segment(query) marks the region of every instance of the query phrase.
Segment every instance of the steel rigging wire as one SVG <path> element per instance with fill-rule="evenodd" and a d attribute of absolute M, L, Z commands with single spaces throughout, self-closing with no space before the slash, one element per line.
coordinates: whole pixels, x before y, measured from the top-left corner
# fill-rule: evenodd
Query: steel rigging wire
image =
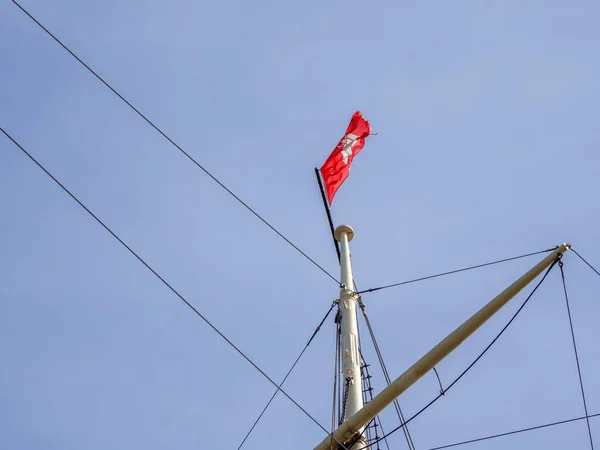
<path fill-rule="evenodd" d="M 553 251 L 558 247 L 539 251 L 494 261 L 445 272 L 419 278 L 414 279 L 381 286 L 356 292 L 359 294 L 369 293 L 390 288 L 422 281 L 444 276 L 466 271 L 498 264 L 523 258 Z"/>
<path fill-rule="evenodd" d="M 35 18 L 22 6 L 14 0 L 12 0 L 14 4 L 54 40 L 65 50 L 127 105 L 163 137 L 224 190 L 286 242 L 319 269 L 338 284 L 338 280 L 285 236 L 232 191 L 181 147 L 160 128 L 106 81 L 51 32 Z"/>
<path fill-rule="evenodd" d="M 600 417 L 600 413 L 590 415 L 544 424 L 520 429 L 496 434 L 454 443 L 430 448 L 429 450 L 438 450 L 484 441 L 521 433 L 552 427 L 596 417 Z"/>
<path fill-rule="evenodd" d="M 587 428 L 591 447 L 591 450 L 594 449 L 593 441 L 588 411 L 585 393 L 581 371 L 580 362 L 576 342 L 572 318 L 569 300 L 566 285 L 562 260 L 558 264 L 560 269 L 567 310 L 572 340 L 578 375 L 584 409 L 587 424 Z"/>
<path fill-rule="evenodd" d="M 240 450 L 255 428 L 275 398 L 280 389 L 286 381 L 293 371 L 300 360 L 315 337 L 320 330 L 325 321 L 335 306 L 337 302 L 334 302 L 329 309 L 317 327 L 301 352 L 292 365 L 279 385 L 277 390 L 273 394 L 243 439 L 239 446 L 237 450 Z"/>
<path fill-rule="evenodd" d="M 576 251 L 572 248 L 570 249 L 589 267 L 598 275 L 600 276 L 600 272 L 595 268 L 585 259 Z"/>

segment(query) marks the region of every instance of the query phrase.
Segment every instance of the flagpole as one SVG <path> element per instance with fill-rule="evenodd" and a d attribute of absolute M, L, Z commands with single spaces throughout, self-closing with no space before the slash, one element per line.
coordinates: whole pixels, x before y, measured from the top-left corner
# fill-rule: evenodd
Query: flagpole
<path fill-rule="evenodd" d="M 340 225 L 335 231 L 335 239 L 340 242 L 341 252 L 341 258 L 340 262 L 341 270 L 341 280 L 339 304 L 339 311 L 341 315 L 340 326 L 341 357 L 344 388 L 344 398 L 342 402 L 342 416 L 345 422 L 363 408 L 362 385 L 362 380 L 360 367 L 361 361 L 358 336 L 357 305 L 358 297 L 353 288 L 354 284 L 349 243 L 354 238 L 354 230 L 348 225 Z M 362 449 L 367 444 L 362 437 L 351 446 L 350 450 Z M 359 433 L 362 432 L 364 425 L 355 430 Z"/>
<path fill-rule="evenodd" d="M 339 248 L 337 241 L 335 237 L 335 230 L 333 222 L 329 205 L 326 196 L 320 174 L 319 169 L 315 167 L 314 168 L 321 194 L 323 203 L 327 216 L 337 256 L 339 261 L 341 261 L 341 256 Z"/>

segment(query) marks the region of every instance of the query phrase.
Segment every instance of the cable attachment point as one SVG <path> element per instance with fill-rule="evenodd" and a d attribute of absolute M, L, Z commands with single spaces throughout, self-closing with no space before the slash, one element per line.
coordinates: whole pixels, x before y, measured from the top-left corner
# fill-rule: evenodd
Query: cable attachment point
<path fill-rule="evenodd" d="M 439 375 L 435 367 L 433 367 L 433 371 L 434 371 L 438 381 L 440 389 L 440 395 L 445 395 L 445 391 L 443 388 L 443 386 Z"/>
<path fill-rule="evenodd" d="M 355 295 L 357 303 L 362 310 L 365 311 L 365 306 L 362 300 L 362 297 L 358 294 Z"/>

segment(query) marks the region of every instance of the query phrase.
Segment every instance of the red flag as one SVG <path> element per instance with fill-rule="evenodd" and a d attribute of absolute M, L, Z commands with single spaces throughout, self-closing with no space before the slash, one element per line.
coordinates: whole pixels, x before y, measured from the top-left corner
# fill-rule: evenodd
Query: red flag
<path fill-rule="evenodd" d="M 366 138 L 371 132 L 370 124 L 362 116 L 361 112 L 357 111 L 353 115 L 349 125 L 344 136 L 339 142 L 334 150 L 321 168 L 321 172 L 330 205 L 334 196 L 338 189 L 349 175 L 350 165 L 354 157 L 363 148 Z"/>

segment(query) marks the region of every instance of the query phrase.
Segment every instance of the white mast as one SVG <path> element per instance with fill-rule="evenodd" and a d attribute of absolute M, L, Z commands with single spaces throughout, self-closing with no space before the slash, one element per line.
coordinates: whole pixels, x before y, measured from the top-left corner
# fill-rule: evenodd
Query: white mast
<path fill-rule="evenodd" d="M 348 225 L 341 225 L 335 229 L 335 238 L 340 244 L 341 285 L 339 305 L 341 316 L 341 323 L 340 330 L 343 379 L 343 389 L 345 400 L 345 409 L 344 413 L 345 421 L 363 408 L 362 387 L 362 382 L 360 368 L 360 357 L 358 340 L 357 303 L 352 272 L 349 242 L 354 236 L 354 230 Z M 354 444 L 350 449 L 359 449 L 366 445 L 365 441 L 361 439 Z M 358 432 L 362 431 L 362 426 Z"/>

